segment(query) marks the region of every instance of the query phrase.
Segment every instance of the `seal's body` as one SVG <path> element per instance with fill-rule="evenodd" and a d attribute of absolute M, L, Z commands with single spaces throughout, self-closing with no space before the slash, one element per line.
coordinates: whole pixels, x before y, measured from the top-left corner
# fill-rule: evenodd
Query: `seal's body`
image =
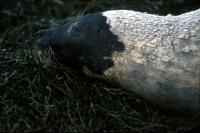
<path fill-rule="evenodd" d="M 126 10 L 118 10 L 108 11 L 100 13 L 96 13 L 80 17 L 61 26 L 41 31 L 38 33 L 39 39 L 39 44 L 45 44 L 51 47 L 57 55 L 67 61 L 68 58 L 74 57 L 81 58 L 81 63 L 88 67 L 88 69 L 96 75 L 103 77 L 107 80 L 118 83 L 123 87 L 132 91 L 150 102 L 166 109 L 171 109 L 183 112 L 191 111 L 195 112 L 199 112 L 200 88 L 200 9 L 191 12 L 176 16 L 161 16 Z"/>

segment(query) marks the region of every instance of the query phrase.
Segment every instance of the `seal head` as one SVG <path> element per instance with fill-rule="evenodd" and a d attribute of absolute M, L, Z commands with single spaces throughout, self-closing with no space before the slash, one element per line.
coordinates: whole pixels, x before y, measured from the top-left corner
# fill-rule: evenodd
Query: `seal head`
<path fill-rule="evenodd" d="M 92 15 L 83 16 L 79 18 L 69 22 L 63 25 L 53 28 L 42 30 L 37 33 L 38 40 L 38 44 L 41 45 L 46 45 L 52 47 L 52 48 L 56 54 L 59 54 L 63 58 L 67 58 L 73 56 L 80 55 L 80 51 L 84 49 L 92 49 L 93 45 L 94 46 L 97 39 L 97 35 L 105 23 L 105 17 L 102 17 L 99 12 L 98 14 Z"/>

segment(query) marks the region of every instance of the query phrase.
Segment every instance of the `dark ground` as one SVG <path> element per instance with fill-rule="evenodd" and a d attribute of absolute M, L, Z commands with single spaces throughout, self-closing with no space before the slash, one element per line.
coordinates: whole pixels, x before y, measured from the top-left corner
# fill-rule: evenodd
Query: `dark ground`
<path fill-rule="evenodd" d="M 142 100 L 137 98 L 130 92 L 103 82 L 87 78 L 78 71 L 72 69 L 58 64 L 53 64 L 50 66 L 45 66 L 39 61 L 37 56 L 35 56 L 37 51 L 34 47 L 36 43 L 34 33 L 40 29 L 62 23 L 74 16 L 97 11 L 101 11 L 115 9 L 129 9 L 165 15 L 169 13 L 178 14 L 195 9 L 200 8 L 199 0 L 139 0 L 76 0 L 22 0 L 1 0 L 0 3 L 0 90 L 0 132 L 12 132 L 23 131 L 27 132 L 46 131 L 60 131 L 58 132 L 71 131 L 77 132 L 84 131 L 97 131 L 112 132 L 117 131 L 154 132 L 166 132 L 170 133 L 177 132 L 198 132 L 200 125 L 197 116 L 182 116 L 177 113 L 172 114 L 161 110 L 148 104 Z"/>

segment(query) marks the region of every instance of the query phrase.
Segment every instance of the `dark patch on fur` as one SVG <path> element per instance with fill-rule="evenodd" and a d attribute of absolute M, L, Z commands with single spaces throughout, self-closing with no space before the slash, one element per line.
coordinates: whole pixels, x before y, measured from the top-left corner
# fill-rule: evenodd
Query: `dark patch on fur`
<path fill-rule="evenodd" d="M 110 26 L 106 22 L 107 18 L 100 13 L 96 13 L 94 14 L 86 15 L 69 22 L 63 25 L 57 27 L 44 30 L 38 33 L 39 41 L 39 45 L 47 45 L 51 46 L 56 54 L 61 58 L 62 62 L 69 62 L 70 59 L 77 60 L 81 57 L 83 59 L 81 63 L 87 66 L 91 71 L 95 73 L 100 74 L 105 70 L 113 66 L 114 62 L 111 57 L 114 51 L 121 52 L 125 50 L 123 43 L 118 41 L 118 37 L 109 30 Z"/>

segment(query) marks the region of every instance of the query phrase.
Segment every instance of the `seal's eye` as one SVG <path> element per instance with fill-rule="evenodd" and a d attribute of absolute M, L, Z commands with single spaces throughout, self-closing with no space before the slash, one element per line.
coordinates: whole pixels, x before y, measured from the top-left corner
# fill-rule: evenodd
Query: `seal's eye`
<path fill-rule="evenodd" d="M 72 27 L 71 31 L 74 32 L 80 32 L 80 28 L 74 27 Z"/>
<path fill-rule="evenodd" d="M 79 36 L 81 32 L 81 28 L 76 26 L 72 26 L 70 29 L 70 31 L 69 31 L 72 36 L 78 37 Z"/>

